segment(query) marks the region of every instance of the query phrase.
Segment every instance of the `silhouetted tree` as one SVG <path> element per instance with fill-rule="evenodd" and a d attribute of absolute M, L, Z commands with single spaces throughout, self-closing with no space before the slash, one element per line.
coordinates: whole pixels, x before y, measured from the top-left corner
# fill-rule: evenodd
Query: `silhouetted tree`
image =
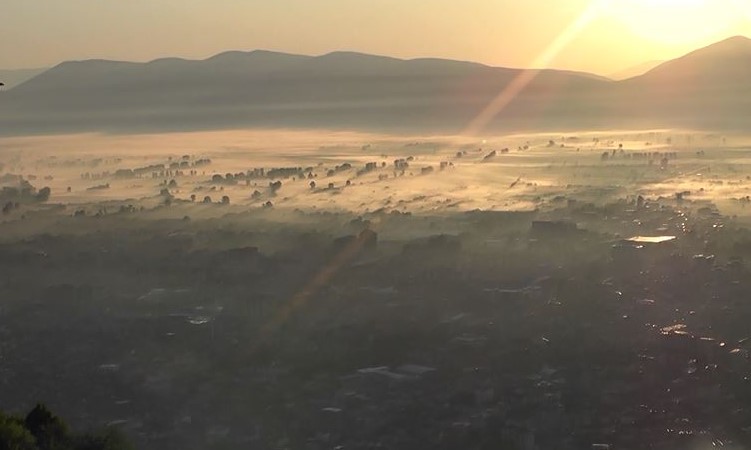
<path fill-rule="evenodd" d="M 274 181 L 276 182 L 271 182 L 270 181 L 269 186 L 272 192 L 276 192 L 278 190 L 282 187 L 282 182 L 280 181 Z"/>
<path fill-rule="evenodd" d="M 165 188 L 164 188 L 160 190 L 160 196 L 164 197 L 164 200 L 165 204 L 169 205 L 171 204 L 173 199 L 173 195 L 169 192 L 169 189 Z"/>
<path fill-rule="evenodd" d="M 38 191 L 36 195 L 36 199 L 41 202 L 46 202 L 49 198 L 51 193 L 51 189 L 48 187 L 44 187 Z"/>
<path fill-rule="evenodd" d="M 62 450 L 68 448 L 70 443 L 70 438 L 68 429 L 66 425 L 61 419 L 50 412 L 44 404 L 37 404 L 28 414 L 24 421 L 25 426 L 36 439 L 37 445 L 40 450 Z"/>
<path fill-rule="evenodd" d="M 99 432 L 79 434 L 71 433 L 63 420 L 53 414 L 42 404 L 37 404 L 35 408 L 23 419 L 19 417 L 6 415 L 0 410 L 0 450 L 132 450 L 132 446 L 127 441 L 123 434 L 113 428 L 107 428 Z"/>

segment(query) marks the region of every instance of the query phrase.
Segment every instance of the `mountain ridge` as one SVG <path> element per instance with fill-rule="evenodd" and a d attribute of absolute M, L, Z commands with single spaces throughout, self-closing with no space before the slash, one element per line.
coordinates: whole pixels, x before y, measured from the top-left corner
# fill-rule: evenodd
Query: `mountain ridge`
<path fill-rule="evenodd" d="M 751 39 L 743 36 L 735 36 L 704 47 L 697 49 L 682 56 L 668 61 L 666 61 L 641 76 L 648 77 L 668 71 L 684 71 L 689 68 L 688 65 L 696 65 L 700 63 L 704 65 L 719 62 L 727 62 L 729 57 L 747 56 L 750 60 L 745 62 L 751 63 Z"/>
<path fill-rule="evenodd" d="M 0 133 L 44 132 L 49 131 L 158 130 L 272 126 L 367 128 L 459 131 L 526 70 L 492 66 L 477 63 L 436 58 L 403 59 L 350 51 L 337 51 L 315 56 L 260 50 L 222 52 L 204 59 L 160 58 L 145 63 L 96 59 L 64 62 L 0 95 Z M 550 69 L 536 70 L 528 83 L 520 87 L 507 107 L 487 126 L 492 129 L 519 127 L 575 127 L 606 126 L 608 121 L 625 124 L 649 120 L 667 125 L 718 123 L 721 115 L 738 115 L 725 123 L 729 124 L 748 115 L 747 103 L 739 91 L 751 93 L 751 39 L 735 36 L 668 61 L 639 76 L 619 81 L 584 72 Z M 709 105 L 714 117 L 702 117 L 700 106 Z"/>
<path fill-rule="evenodd" d="M 579 70 L 551 68 L 522 68 L 502 66 L 496 66 L 478 62 L 436 57 L 426 57 L 404 58 L 346 50 L 338 50 L 316 55 L 307 55 L 285 52 L 263 49 L 245 50 L 228 50 L 200 59 L 176 57 L 162 57 L 142 62 L 100 58 L 95 58 L 63 61 L 45 70 L 46 71 L 69 66 L 93 65 L 102 66 L 106 65 L 113 66 L 120 65 L 143 66 L 150 66 L 168 63 L 178 63 L 189 64 L 206 63 L 226 59 L 266 57 L 295 59 L 299 62 L 312 60 L 323 61 L 347 58 L 353 59 L 357 58 L 384 61 L 414 63 L 442 63 L 480 67 L 505 70 L 530 70 L 547 71 L 579 75 L 601 80 L 610 80 L 606 76 Z"/>

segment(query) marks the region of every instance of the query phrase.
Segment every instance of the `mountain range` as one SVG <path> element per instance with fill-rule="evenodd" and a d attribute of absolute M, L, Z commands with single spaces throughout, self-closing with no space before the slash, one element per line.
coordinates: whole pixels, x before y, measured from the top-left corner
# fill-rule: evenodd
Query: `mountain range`
<path fill-rule="evenodd" d="M 400 131 L 461 132 L 493 99 L 529 71 L 440 59 L 401 59 L 350 52 L 336 52 L 317 57 L 256 50 L 250 52 L 228 51 L 204 60 L 168 58 L 142 63 L 96 60 L 64 62 L 0 94 L 0 135 L 95 131 L 114 132 L 141 132 L 266 127 L 316 127 Z M 538 71 L 486 127 L 486 131 L 650 126 L 683 126 L 729 130 L 744 129 L 751 114 L 751 38 L 733 37 L 661 64 L 642 75 L 618 81 L 586 73 L 548 69 Z"/>

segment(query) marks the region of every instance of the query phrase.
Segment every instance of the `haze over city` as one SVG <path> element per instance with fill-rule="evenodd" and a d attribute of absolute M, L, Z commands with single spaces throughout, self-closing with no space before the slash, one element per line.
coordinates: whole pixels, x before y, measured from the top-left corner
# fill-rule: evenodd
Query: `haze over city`
<path fill-rule="evenodd" d="M 0 449 L 29 450 L 664 450 L 751 449 L 751 132 L 751 4 L 746 0 L 213 0 L 3 0 L 0 6 L 0 332 Z"/>

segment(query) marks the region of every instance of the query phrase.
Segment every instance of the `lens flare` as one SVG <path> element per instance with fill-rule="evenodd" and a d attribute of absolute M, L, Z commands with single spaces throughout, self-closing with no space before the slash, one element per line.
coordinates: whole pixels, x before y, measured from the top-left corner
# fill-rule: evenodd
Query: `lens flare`
<path fill-rule="evenodd" d="M 513 99 L 537 76 L 540 70 L 535 68 L 547 67 L 562 50 L 590 23 L 600 15 L 602 1 L 596 0 L 589 4 L 575 20 L 561 32 L 539 56 L 534 59 L 530 66 L 534 69 L 525 69 L 494 98 L 468 125 L 460 135 L 471 136 L 477 134 L 514 100 Z"/>

